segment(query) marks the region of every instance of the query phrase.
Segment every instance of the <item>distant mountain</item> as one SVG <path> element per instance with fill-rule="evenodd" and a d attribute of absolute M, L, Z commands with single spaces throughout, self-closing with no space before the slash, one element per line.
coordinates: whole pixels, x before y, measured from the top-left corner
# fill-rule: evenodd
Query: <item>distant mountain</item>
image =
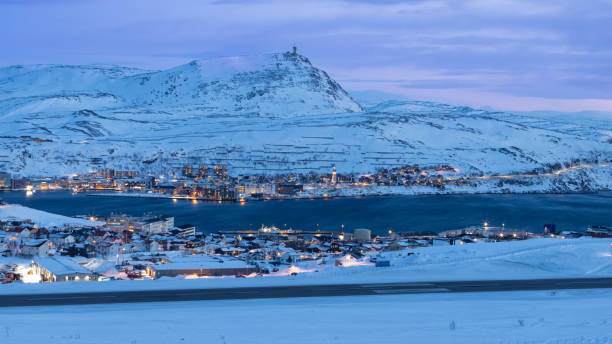
<path fill-rule="evenodd" d="M 329 172 L 334 165 L 339 172 L 365 173 L 415 163 L 424 166 L 448 164 L 459 169 L 462 175 L 481 175 L 551 171 L 556 168 L 600 161 L 612 161 L 612 120 L 582 121 L 579 117 L 549 116 L 491 111 L 419 101 L 384 101 L 378 104 L 367 100 L 365 109 L 323 71 L 312 66 L 307 58 L 292 52 L 251 57 L 237 57 L 196 61 L 164 71 L 151 71 L 111 66 L 76 66 L 54 65 L 17 66 L 0 69 L 0 169 L 19 175 L 64 175 L 104 168 L 139 170 L 159 175 L 168 175 L 184 164 L 228 164 L 232 173 Z M 582 176 L 577 188 L 612 186 L 610 169 L 596 175 Z M 372 99 L 372 94 L 359 94 L 362 99 Z"/>
<path fill-rule="evenodd" d="M 286 53 L 257 56 L 233 57 L 194 61 L 165 71 L 147 71 L 129 68 L 102 66 L 77 66 L 55 65 L 16 66 L 0 69 L 0 91 L 1 111 L 10 114 L 18 114 L 59 109 L 108 108 L 144 106 L 191 108 L 198 111 L 231 114 L 235 113 L 274 116 L 347 112 L 359 112 L 363 110 L 338 83 L 333 80 L 323 71 L 312 66 L 308 59 L 298 54 Z"/>

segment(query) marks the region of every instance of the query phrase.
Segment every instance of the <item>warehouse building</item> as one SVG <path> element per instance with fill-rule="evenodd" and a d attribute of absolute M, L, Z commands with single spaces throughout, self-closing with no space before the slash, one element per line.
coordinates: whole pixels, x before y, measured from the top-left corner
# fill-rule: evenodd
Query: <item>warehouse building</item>
<path fill-rule="evenodd" d="M 83 267 L 71 258 L 63 256 L 50 256 L 46 257 L 36 257 L 34 260 L 34 268 L 35 272 L 41 275 L 44 282 L 80 281 L 94 280 L 96 278 L 95 274 Z"/>
<path fill-rule="evenodd" d="M 259 272 L 259 268 L 248 264 L 244 261 L 229 257 L 222 257 L 210 255 L 205 255 L 201 256 L 190 256 L 171 258 L 170 263 L 164 264 L 147 265 L 147 273 L 151 278 L 170 277 L 175 277 L 180 275 L 197 277 L 214 276 L 224 276 L 247 275 Z"/>

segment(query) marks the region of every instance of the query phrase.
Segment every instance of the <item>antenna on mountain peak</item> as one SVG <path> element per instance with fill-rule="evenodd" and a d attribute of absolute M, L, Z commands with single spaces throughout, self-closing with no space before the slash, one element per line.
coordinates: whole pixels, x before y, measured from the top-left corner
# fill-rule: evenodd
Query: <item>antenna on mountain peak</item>
<path fill-rule="evenodd" d="M 293 55 L 297 55 L 297 48 L 295 44 L 293 44 L 292 49 L 292 53 Z"/>

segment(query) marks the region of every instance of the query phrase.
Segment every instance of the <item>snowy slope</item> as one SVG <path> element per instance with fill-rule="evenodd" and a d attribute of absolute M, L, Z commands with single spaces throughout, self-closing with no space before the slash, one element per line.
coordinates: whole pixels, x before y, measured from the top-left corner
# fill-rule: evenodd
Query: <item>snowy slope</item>
<path fill-rule="evenodd" d="M 341 173 L 353 172 L 364 173 L 377 169 L 411 164 L 430 165 L 449 164 L 467 175 L 520 173 L 612 159 L 612 120 L 583 121 L 575 118 L 496 112 L 417 101 L 388 101 L 363 108 L 323 71 L 316 68 L 303 56 L 285 53 L 250 57 L 241 57 L 196 61 L 164 71 L 149 71 L 107 66 L 33 66 L 0 68 L 0 169 L 21 175 L 64 175 L 103 168 L 138 169 L 160 175 L 167 175 L 184 164 L 222 164 L 230 166 L 230 173 L 329 172 L 334 164 Z M 608 185 L 612 175 L 610 169 L 585 176 L 586 184 Z"/>
<path fill-rule="evenodd" d="M 131 107 L 144 106 L 192 108 L 196 112 L 265 114 L 270 115 L 281 115 L 362 111 L 361 107 L 334 81 L 323 71 L 313 67 L 308 59 L 298 54 L 285 53 L 246 57 L 235 57 L 193 61 L 185 65 L 162 71 L 149 71 L 111 66 L 76 66 L 56 65 L 14 66 L 0 69 L 0 90 L 1 110 L 10 115 L 26 115 L 33 112 L 57 109 L 68 109 L 77 102 L 81 109 L 107 107 Z"/>
<path fill-rule="evenodd" d="M 0 220 L 30 220 L 37 225 L 49 228 L 56 227 L 73 226 L 71 225 L 80 226 L 100 226 L 104 224 L 104 222 L 95 221 L 91 221 L 83 219 L 68 217 L 47 212 L 15 204 L 9 204 L 7 205 L 0 205 Z"/>

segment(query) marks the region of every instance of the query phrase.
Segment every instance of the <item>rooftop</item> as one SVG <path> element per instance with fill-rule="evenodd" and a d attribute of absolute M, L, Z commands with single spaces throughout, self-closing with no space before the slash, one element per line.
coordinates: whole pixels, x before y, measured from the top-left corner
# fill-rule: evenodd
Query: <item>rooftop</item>
<path fill-rule="evenodd" d="M 171 270 L 194 269 L 211 269 L 244 268 L 251 267 L 245 262 L 237 259 L 208 255 L 199 255 L 195 256 L 188 256 L 171 258 L 171 263 L 165 264 L 156 264 L 153 266 L 155 270 Z"/>
<path fill-rule="evenodd" d="M 35 257 L 34 262 L 42 267 L 48 271 L 56 275 L 62 275 L 75 273 L 90 274 L 91 272 L 79 264 L 71 258 L 67 257 L 59 256 L 51 256 L 47 257 Z"/>

